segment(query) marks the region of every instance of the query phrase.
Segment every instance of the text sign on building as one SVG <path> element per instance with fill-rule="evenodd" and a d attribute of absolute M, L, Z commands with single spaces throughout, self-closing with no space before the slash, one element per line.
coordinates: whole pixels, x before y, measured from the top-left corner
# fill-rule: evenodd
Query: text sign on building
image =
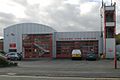
<path fill-rule="evenodd" d="M 96 40 L 96 38 L 60 38 L 57 40 Z"/>

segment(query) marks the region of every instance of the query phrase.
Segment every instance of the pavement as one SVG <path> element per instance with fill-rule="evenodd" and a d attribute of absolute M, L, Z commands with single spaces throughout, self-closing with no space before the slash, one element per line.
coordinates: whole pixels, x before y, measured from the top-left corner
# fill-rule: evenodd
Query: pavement
<path fill-rule="evenodd" d="M 68 59 L 38 59 L 40 60 L 23 61 L 16 61 L 18 62 L 18 66 L 16 67 L 10 67 L 0 68 L 0 80 L 6 80 L 8 78 L 12 80 L 15 78 L 15 80 L 28 80 L 26 79 L 32 80 L 33 77 L 36 80 L 63 80 L 61 79 L 68 80 L 100 80 L 120 80 L 120 61 L 117 61 L 117 69 L 114 69 L 114 61 L 112 60 L 103 60 L 91 61 L 81 60 L 75 61 Z M 22 79 L 23 78 L 25 79 Z"/>

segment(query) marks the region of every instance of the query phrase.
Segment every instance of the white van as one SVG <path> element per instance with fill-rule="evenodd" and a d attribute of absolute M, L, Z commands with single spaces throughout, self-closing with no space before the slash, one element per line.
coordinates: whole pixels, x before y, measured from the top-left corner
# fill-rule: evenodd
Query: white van
<path fill-rule="evenodd" d="M 72 52 L 72 59 L 81 59 L 82 57 L 82 55 L 80 54 L 82 54 L 80 49 L 73 49 Z"/>

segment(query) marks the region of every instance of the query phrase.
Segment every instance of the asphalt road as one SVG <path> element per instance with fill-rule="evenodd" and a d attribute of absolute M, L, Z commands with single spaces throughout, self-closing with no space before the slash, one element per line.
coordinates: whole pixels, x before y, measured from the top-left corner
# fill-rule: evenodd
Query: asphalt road
<path fill-rule="evenodd" d="M 1 75 L 0 78 L 0 80 L 120 80 L 119 78 L 90 78 L 76 77 L 50 77 L 36 76 L 11 76 L 5 75 Z"/>
<path fill-rule="evenodd" d="M 105 78 L 105 80 L 112 80 L 114 77 L 116 80 L 120 80 L 120 79 L 117 78 L 120 78 L 120 61 L 118 61 L 118 69 L 114 69 L 114 61 L 112 60 L 106 60 L 90 61 L 84 61 L 86 60 L 78 61 L 74 61 L 67 59 L 62 60 L 62 59 L 55 60 L 47 59 L 39 59 L 41 60 L 25 61 L 18 61 L 18 67 L 12 67 L 0 68 L 0 80 L 7 80 L 8 77 L 9 79 L 13 80 L 15 77 L 15 80 L 21 80 L 21 79 L 18 78 L 25 78 L 23 79 L 22 80 L 28 80 L 26 79 L 32 80 L 32 77 L 35 79 L 36 80 L 62 80 L 60 79 L 69 80 L 79 80 L 80 78 L 84 78 L 86 80 L 95 80 L 93 79 L 104 80 L 100 78 Z M 33 76 L 31 77 L 29 76 Z"/>

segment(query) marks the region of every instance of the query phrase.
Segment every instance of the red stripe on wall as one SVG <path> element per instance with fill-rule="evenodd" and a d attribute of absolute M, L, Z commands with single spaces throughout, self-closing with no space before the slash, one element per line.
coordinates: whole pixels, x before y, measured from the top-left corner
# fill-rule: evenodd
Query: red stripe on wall
<path fill-rule="evenodd" d="M 106 54 L 106 19 L 105 10 L 104 12 L 104 44 L 105 48 L 104 46 L 105 56 Z"/>

